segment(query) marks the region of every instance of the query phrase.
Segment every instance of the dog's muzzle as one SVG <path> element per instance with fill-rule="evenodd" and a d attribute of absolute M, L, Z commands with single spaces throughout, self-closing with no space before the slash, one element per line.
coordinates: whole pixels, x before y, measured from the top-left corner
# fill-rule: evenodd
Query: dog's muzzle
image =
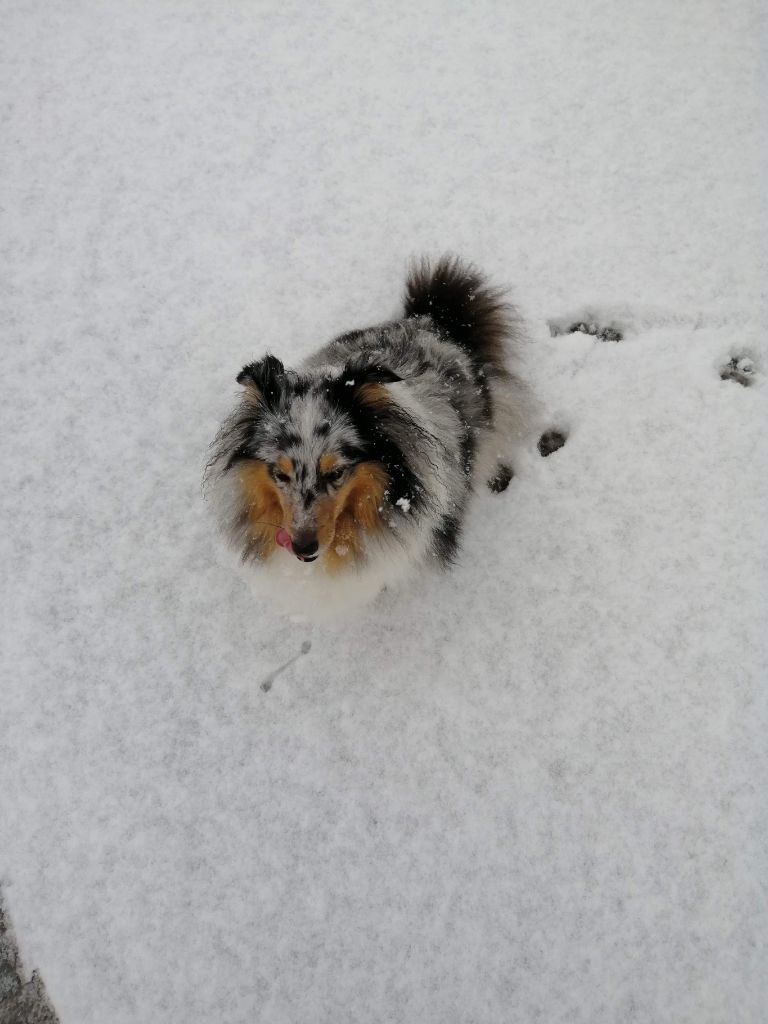
<path fill-rule="evenodd" d="M 315 534 L 307 532 L 299 532 L 292 538 L 286 529 L 280 528 L 276 535 L 276 543 L 292 553 L 301 561 L 310 562 L 316 560 L 319 549 L 319 544 Z"/>

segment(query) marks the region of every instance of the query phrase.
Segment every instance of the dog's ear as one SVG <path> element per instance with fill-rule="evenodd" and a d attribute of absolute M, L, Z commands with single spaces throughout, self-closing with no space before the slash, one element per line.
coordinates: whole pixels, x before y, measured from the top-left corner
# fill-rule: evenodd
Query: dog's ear
<path fill-rule="evenodd" d="M 337 381 L 337 391 L 342 399 L 362 405 L 380 405 L 389 400 L 385 385 L 398 382 L 403 379 L 388 367 L 378 364 L 360 364 L 348 363 Z"/>
<path fill-rule="evenodd" d="M 237 376 L 237 383 L 243 385 L 248 391 L 252 397 L 268 406 L 273 406 L 277 404 L 284 390 L 286 382 L 286 373 L 283 363 L 276 357 L 269 354 L 260 360 L 246 365 Z"/>
<path fill-rule="evenodd" d="M 389 384 L 399 382 L 403 379 L 388 367 L 377 365 L 369 365 L 362 371 L 363 383 L 368 384 Z"/>

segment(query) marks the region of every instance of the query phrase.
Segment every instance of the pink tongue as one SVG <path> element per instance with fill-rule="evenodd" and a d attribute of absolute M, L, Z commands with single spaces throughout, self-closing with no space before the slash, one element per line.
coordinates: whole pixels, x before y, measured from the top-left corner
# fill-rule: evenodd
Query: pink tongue
<path fill-rule="evenodd" d="M 276 537 L 276 543 L 280 546 L 292 552 L 292 542 L 289 534 L 285 529 L 281 528 L 277 530 Z"/>

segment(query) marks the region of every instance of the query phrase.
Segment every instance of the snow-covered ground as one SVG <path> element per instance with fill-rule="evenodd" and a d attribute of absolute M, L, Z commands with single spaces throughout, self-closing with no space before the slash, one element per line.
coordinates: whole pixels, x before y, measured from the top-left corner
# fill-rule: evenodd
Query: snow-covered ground
<path fill-rule="evenodd" d="M 4 1 L 1 13 L 2 214 L 3 674 L 0 695 L 0 880 L 26 961 L 40 968 L 63 1024 L 307 1024 L 311 1022 L 759 1024 L 768 1006 L 766 752 L 768 497 L 765 307 L 765 24 L 759 0 L 389 4 Z M 261 604 L 224 564 L 199 489 L 206 447 L 234 394 L 236 371 L 268 347 L 290 361 L 339 331 L 395 313 L 408 256 L 448 250 L 467 256 L 513 290 L 531 325 L 525 369 L 567 445 L 545 460 L 536 455 L 504 496 L 477 496 L 460 564 L 447 578 L 424 578 L 339 628 L 297 626 Z M 589 302 L 605 317 L 618 307 L 627 337 L 616 345 L 578 334 L 551 336 L 547 324 Z M 751 387 L 720 379 L 719 366 L 743 355 L 755 361 Z M 259 684 L 299 653 L 266 693 Z"/>

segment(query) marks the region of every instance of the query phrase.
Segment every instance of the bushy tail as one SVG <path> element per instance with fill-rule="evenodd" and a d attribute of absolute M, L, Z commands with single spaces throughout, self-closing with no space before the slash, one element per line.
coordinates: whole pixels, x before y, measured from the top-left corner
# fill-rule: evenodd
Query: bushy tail
<path fill-rule="evenodd" d="M 505 342 L 517 335 L 518 318 L 514 308 L 504 300 L 504 292 L 489 285 L 475 268 L 454 256 L 444 256 L 433 266 L 426 257 L 414 265 L 407 278 L 404 304 L 406 317 L 428 315 L 439 329 L 466 351 L 476 366 L 492 366 L 499 372 L 505 372 Z"/>

